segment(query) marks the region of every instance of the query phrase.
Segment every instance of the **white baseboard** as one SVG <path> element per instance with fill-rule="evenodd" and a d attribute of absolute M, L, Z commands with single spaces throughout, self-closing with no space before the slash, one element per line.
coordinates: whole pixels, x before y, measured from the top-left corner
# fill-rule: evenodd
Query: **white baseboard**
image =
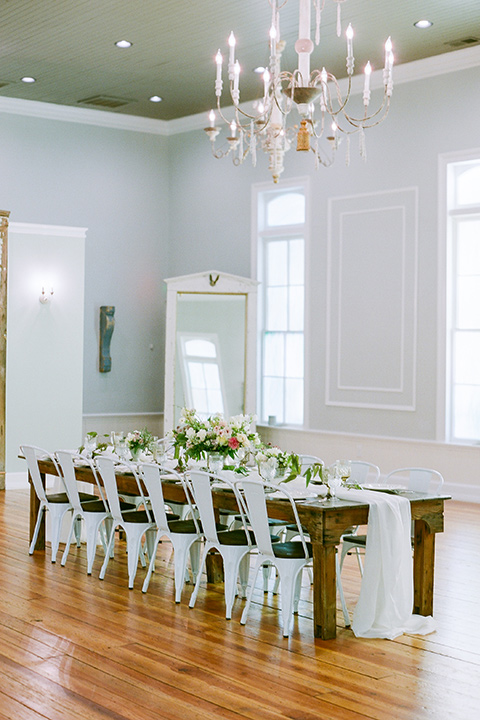
<path fill-rule="evenodd" d="M 24 472 L 7 472 L 5 478 L 6 478 L 5 482 L 6 490 L 17 489 L 29 489 L 28 474 L 25 470 Z"/>

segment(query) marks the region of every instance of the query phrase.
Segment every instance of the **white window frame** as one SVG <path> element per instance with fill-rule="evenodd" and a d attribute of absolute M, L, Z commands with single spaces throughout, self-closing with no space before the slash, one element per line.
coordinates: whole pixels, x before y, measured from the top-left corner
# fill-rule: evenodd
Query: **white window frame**
<path fill-rule="evenodd" d="M 438 221 L 439 229 L 438 281 L 438 326 L 437 401 L 437 441 L 466 445 L 478 444 L 478 439 L 463 439 L 453 437 L 452 398 L 453 371 L 452 366 L 452 341 L 454 302 L 456 287 L 454 273 L 454 219 L 480 213 L 480 207 L 471 206 L 460 209 L 450 206 L 449 189 L 456 165 L 480 160 L 480 148 L 466 151 L 439 155 Z"/>
<path fill-rule="evenodd" d="M 304 240 L 304 326 L 303 330 L 304 358 L 303 390 L 304 394 L 303 403 L 303 423 L 293 427 L 306 427 L 309 414 L 309 307 L 307 300 L 309 293 L 309 282 L 308 269 L 310 265 L 310 181 L 308 177 L 304 177 L 281 182 L 274 186 L 270 182 L 252 185 L 252 192 L 251 256 L 252 276 L 260 281 L 258 297 L 257 352 L 257 395 L 259 423 L 266 422 L 261 420 L 263 413 L 263 348 L 264 314 L 263 288 L 261 282 L 263 275 L 264 239 L 273 238 L 278 238 L 285 234 L 285 239 L 292 239 L 299 234 Z M 270 194 L 286 193 L 299 191 L 305 196 L 305 222 L 299 225 L 285 225 L 267 230 L 260 225 L 264 215 L 264 204 L 266 196 Z"/>

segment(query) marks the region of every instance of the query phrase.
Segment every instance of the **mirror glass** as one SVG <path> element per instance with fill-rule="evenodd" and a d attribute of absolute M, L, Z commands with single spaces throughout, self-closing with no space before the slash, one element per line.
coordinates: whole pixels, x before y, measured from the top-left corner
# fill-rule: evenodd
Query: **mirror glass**
<path fill-rule="evenodd" d="M 179 292 L 176 301 L 175 376 L 175 407 L 174 420 L 176 425 L 183 407 L 195 408 L 199 416 L 205 418 L 215 413 L 222 413 L 225 417 L 245 413 L 245 380 L 246 316 L 247 298 L 245 294 L 183 293 Z"/>

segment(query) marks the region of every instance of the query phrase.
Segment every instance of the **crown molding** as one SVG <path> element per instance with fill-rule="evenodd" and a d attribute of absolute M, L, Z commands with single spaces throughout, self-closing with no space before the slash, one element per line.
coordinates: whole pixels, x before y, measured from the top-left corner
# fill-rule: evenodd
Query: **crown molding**
<path fill-rule="evenodd" d="M 71 226 L 48 225 L 31 223 L 17 222 L 11 222 L 9 225 L 9 231 L 15 233 L 25 235 L 36 235 L 62 237 L 68 237 L 85 239 L 88 228 Z"/>
<path fill-rule="evenodd" d="M 165 121 L 86 108 L 81 108 L 7 97 L 0 97 L 0 112 L 44 119 L 71 122 L 108 128 L 168 136 L 200 129 L 206 125 L 206 112 L 177 119 Z M 402 84 L 480 66 L 480 45 L 438 55 L 400 65 L 394 67 L 394 84 Z M 382 69 L 372 72 L 371 81 L 371 89 L 381 88 L 383 83 Z M 352 78 L 352 93 L 358 93 L 363 91 L 363 73 Z M 339 82 L 341 92 L 345 92 L 348 80 L 344 79 Z M 251 103 L 246 103 L 241 106 L 248 113 L 252 108 Z"/>
<path fill-rule="evenodd" d="M 64 121 L 130 131 L 162 135 L 168 135 L 168 121 L 158 120 L 130 115 L 118 114 L 111 112 L 86 108 L 80 108 L 22 99 L 5 97 L 0 97 L 0 112 L 44 119 Z"/>

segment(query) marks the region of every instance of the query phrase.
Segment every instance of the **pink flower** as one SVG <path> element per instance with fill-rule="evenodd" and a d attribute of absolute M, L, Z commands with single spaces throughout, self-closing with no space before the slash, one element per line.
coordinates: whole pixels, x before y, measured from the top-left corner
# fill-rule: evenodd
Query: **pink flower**
<path fill-rule="evenodd" d="M 237 438 L 235 437 L 230 437 L 228 441 L 228 445 L 231 449 L 235 450 L 238 449 L 238 448 L 240 444 Z"/>

